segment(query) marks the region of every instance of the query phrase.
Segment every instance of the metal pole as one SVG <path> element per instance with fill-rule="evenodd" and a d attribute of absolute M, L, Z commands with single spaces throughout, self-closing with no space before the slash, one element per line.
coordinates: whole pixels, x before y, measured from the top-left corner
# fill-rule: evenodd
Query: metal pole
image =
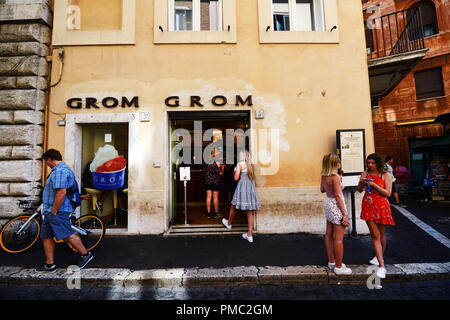
<path fill-rule="evenodd" d="M 184 203 L 185 219 L 185 225 L 189 224 L 187 222 L 187 182 L 185 179 L 184 184 Z"/>
<path fill-rule="evenodd" d="M 359 239 L 359 237 L 356 230 L 356 226 L 355 207 L 355 190 L 353 189 L 350 190 L 351 196 L 352 215 L 352 227 L 351 238 L 354 239 Z"/>

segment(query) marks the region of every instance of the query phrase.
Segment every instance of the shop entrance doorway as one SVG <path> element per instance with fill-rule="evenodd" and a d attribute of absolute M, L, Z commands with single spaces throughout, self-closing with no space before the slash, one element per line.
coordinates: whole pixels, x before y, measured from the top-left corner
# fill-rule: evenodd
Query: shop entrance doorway
<path fill-rule="evenodd" d="M 81 215 L 94 212 L 101 217 L 108 224 L 108 228 L 127 228 L 128 224 L 128 163 L 125 172 L 124 186 L 114 190 L 97 190 L 93 185 L 92 176 L 89 171 L 90 164 L 93 160 L 98 149 L 106 145 L 111 145 L 116 149 L 119 155 L 124 156 L 128 162 L 128 123 L 91 123 L 82 125 L 82 153 L 81 162 L 82 166 L 81 187 L 82 192 L 92 195 L 90 200 L 82 201 L 81 210 Z M 98 207 L 95 200 L 99 202 Z"/>
<path fill-rule="evenodd" d="M 222 217 L 228 218 L 229 207 L 236 183 L 233 183 L 233 171 L 239 151 L 243 148 L 248 150 L 250 143 L 249 129 L 250 125 L 250 116 L 249 111 L 242 111 L 236 112 L 230 111 L 218 112 L 214 111 L 202 112 L 169 112 L 170 166 L 169 176 L 170 180 L 170 211 L 169 222 L 171 226 L 180 226 L 184 225 L 195 226 L 222 226 Z M 223 173 L 220 177 L 219 202 L 219 216 L 215 217 L 214 203 L 212 198 L 210 210 L 211 217 L 207 217 L 205 178 L 205 171 L 208 161 L 205 156 L 211 153 L 212 148 L 218 152 L 218 159 L 223 169 Z M 237 210 L 235 219 L 233 223 L 234 226 L 243 226 L 247 224 L 245 212 Z M 185 189 L 180 172 L 181 167 L 189 167 L 190 173 L 190 179 L 186 184 L 186 204 L 185 200 Z M 234 138 L 229 138 L 232 133 Z"/>

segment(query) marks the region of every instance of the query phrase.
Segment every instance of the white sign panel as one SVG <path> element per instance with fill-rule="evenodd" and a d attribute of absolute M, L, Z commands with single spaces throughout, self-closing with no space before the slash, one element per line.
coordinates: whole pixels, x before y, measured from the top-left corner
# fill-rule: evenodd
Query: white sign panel
<path fill-rule="evenodd" d="M 180 167 L 180 181 L 190 181 L 190 167 Z"/>

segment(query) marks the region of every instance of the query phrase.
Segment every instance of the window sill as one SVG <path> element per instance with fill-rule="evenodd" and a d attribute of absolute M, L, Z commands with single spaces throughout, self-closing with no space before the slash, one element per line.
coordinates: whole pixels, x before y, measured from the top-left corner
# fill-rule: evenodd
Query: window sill
<path fill-rule="evenodd" d="M 339 43 L 339 35 L 338 30 L 328 31 L 267 31 L 264 29 L 260 30 L 260 43 Z"/>
<path fill-rule="evenodd" d="M 162 31 L 158 29 L 154 33 L 154 43 L 157 44 L 196 44 L 219 43 L 227 43 L 236 44 L 236 32 L 228 31 Z"/>
<path fill-rule="evenodd" d="M 416 102 L 423 102 L 436 99 L 442 99 L 447 97 L 449 95 L 443 95 L 445 96 L 441 96 L 426 98 L 420 99 L 416 99 Z"/>
<path fill-rule="evenodd" d="M 443 34 L 439 33 L 436 33 L 438 34 L 434 34 L 429 36 L 424 36 L 424 39 L 429 39 L 435 37 L 437 37 Z"/>

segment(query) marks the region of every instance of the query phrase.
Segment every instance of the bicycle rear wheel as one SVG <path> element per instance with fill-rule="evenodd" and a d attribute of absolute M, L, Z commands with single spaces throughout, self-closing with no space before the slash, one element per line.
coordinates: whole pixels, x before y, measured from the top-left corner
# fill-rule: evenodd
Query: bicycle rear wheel
<path fill-rule="evenodd" d="M 40 224 L 37 218 L 33 218 L 26 227 L 26 228 L 19 233 L 20 228 L 23 226 L 30 217 L 30 215 L 20 215 L 9 220 L 2 228 L 0 232 L 0 244 L 2 248 L 6 251 L 10 253 L 19 253 L 24 251 L 31 247 L 37 240 L 39 236 L 40 232 Z"/>
<path fill-rule="evenodd" d="M 74 229 L 75 234 L 80 237 L 87 251 L 91 251 L 99 245 L 103 238 L 106 230 L 103 222 L 100 217 L 92 214 L 81 216 L 72 223 L 72 229 Z M 68 243 L 70 247 L 73 251 L 78 252 L 77 250 Z"/>

